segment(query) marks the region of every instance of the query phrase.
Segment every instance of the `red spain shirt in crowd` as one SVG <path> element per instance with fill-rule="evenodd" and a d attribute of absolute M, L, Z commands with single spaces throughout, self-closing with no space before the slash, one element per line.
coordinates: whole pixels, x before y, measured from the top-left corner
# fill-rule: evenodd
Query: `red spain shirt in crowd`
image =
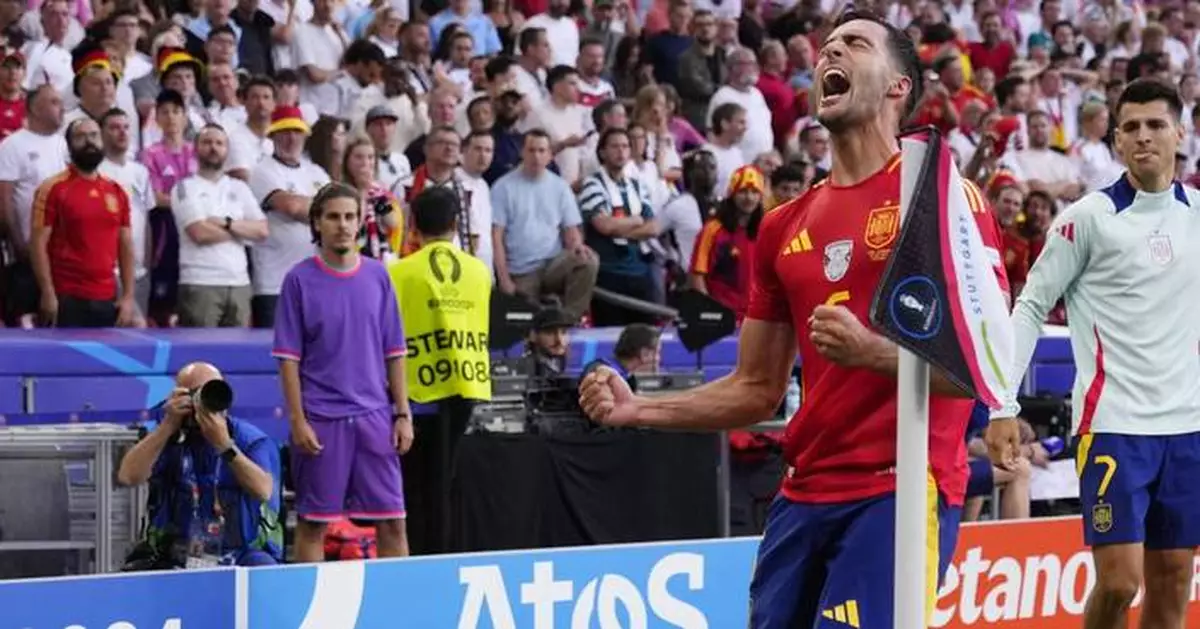
<path fill-rule="evenodd" d="M 798 414 L 790 420 L 784 434 L 784 456 L 790 467 L 782 485 L 783 494 L 793 501 L 827 503 L 861 500 L 894 491 L 895 477 L 897 408 L 895 379 L 870 370 L 841 367 L 822 357 L 808 337 L 809 317 L 817 305 L 841 305 L 865 323 L 873 297 L 899 233 L 900 162 L 898 153 L 882 170 L 854 186 L 839 187 L 823 181 L 801 197 L 767 214 L 759 231 L 747 318 L 792 324 L 797 331 L 801 359 L 803 404 Z M 932 394 L 930 401 L 930 464 L 940 492 L 951 507 L 963 504 L 968 473 L 964 435 L 974 401 Z M 1003 290 L 1009 291 L 999 251 L 998 227 L 978 190 L 968 182 L 965 188 L 985 245 L 994 252 L 993 268 Z"/>
<path fill-rule="evenodd" d="M 97 173 L 82 173 L 72 164 L 65 171 L 43 183 L 36 191 L 33 204 L 34 226 L 51 230 L 48 246 L 52 283 L 57 296 L 94 301 L 113 301 L 118 297 L 115 270 L 118 262 L 120 230 L 130 226 L 130 204 L 126 193 L 119 184 Z"/>

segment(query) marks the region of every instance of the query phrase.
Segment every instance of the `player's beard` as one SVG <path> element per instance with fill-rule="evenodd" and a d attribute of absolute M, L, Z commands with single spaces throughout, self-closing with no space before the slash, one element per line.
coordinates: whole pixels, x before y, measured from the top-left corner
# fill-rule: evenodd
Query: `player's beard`
<path fill-rule="evenodd" d="M 71 162 L 81 171 L 86 173 L 90 173 L 95 171 L 104 158 L 104 154 L 101 148 L 92 144 L 87 144 L 77 149 L 73 148 L 70 151 Z"/>

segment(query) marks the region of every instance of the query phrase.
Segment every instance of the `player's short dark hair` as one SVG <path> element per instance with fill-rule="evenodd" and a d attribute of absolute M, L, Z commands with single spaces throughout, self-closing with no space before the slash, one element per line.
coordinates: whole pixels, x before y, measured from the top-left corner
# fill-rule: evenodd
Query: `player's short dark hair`
<path fill-rule="evenodd" d="M 255 75 L 250 77 L 242 88 L 242 92 L 244 95 L 248 93 L 250 89 L 257 87 L 261 87 L 269 89 L 272 93 L 273 97 L 276 91 L 276 84 L 271 78 L 265 75 Z"/>
<path fill-rule="evenodd" d="M 525 132 L 522 138 L 522 148 L 525 147 L 530 139 L 544 139 L 549 143 L 553 143 L 548 132 L 541 128 L 534 128 Z"/>
<path fill-rule="evenodd" d="M 425 145 L 429 145 L 433 140 L 436 135 L 445 134 L 452 134 L 457 142 L 460 140 L 458 132 L 453 126 L 445 125 L 440 125 L 432 128 L 427 134 L 425 140 Z"/>
<path fill-rule="evenodd" d="M 1130 82 L 1121 93 L 1116 104 L 1115 113 L 1119 116 L 1122 106 L 1127 103 L 1144 104 L 1161 101 L 1166 103 L 1174 119 L 1180 119 L 1183 108 L 1183 103 L 1178 91 L 1173 85 L 1154 78 L 1141 78 Z"/>
<path fill-rule="evenodd" d="M 1015 94 L 1019 87 L 1027 84 L 1027 80 L 1019 76 L 1008 76 L 997 83 L 994 89 L 997 103 L 1000 107 L 1004 107 Z"/>
<path fill-rule="evenodd" d="M 299 74 L 295 69 L 289 68 L 284 68 L 276 71 L 274 75 L 274 82 L 276 87 L 280 87 L 299 84 Z"/>
<path fill-rule="evenodd" d="M 537 27 L 530 27 L 521 31 L 518 37 L 517 46 L 518 51 L 523 54 L 531 47 L 537 44 L 541 36 L 545 36 L 547 31 L 543 28 Z"/>
<path fill-rule="evenodd" d="M 622 360 L 634 358 L 643 350 L 657 348 L 661 335 L 661 330 L 654 326 L 642 323 L 631 323 L 624 328 L 614 346 L 614 357 Z"/>
<path fill-rule="evenodd" d="M 213 27 L 208 34 L 207 41 L 211 41 L 216 37 L 220 35 L 227 35 L 237 40 L 237 35 L 231 25 L 227 23 L 221 26 Z"/>
<path fill-rule="evenodd" d="M 572 76 L 576 76 L 580 73 L 574 66 L 564 65 L 558 65 L 551 68 L 547 73 L 545 83 L 548 91 L 552 91 L 556 85 L 560 82 L 568 79 Z"/>
<path fill-rule="evenodd" d="M 784 183 L 804 183 L 804 172 L 798 164 L 792 163 L 786 163 L 773 171 L 770 177 L 770 182 L 772 186 L 778 186 Z"/>
<path fill-rule="evenodd" d="M 473 110 L 485 104 L 490 105 L 492 100 L 486 95 L 485 96 L 481 96 L 474 99 L 468 104 L 466 111 L 468 118 L 472 115 Z"/>
<path fill-rule="evenodd" d="M 495 81 L 497 77 L 509 71 L 512 66 L 516 65 L 516 61 L 510 56 L 502 54 L 491 59 L 485 66 L 484 71 L 486 78 L 489 82 Z"/>
<path fill-rule="evenodd" d="M 451 189 L 444 187 L 428 187 L 415 197 L 412 203 L 411 212 L 414 227 L 421 236 L 439 236 L 452 232 L 461 209 L 458 195 Z"/>
<path fill-rule="evenodd" d="M 117 117 L 126 117 L 129 115 L 124 110 L 118 107 L 112 107 L 101 115 L 99 119 L 100 126 L 103 128 L 106 123 L 111 119 Z"/>
<path fill-rule="evenodd" d="M 618 136 L 623 136 L 629 141 L 629 135 L 627 130 L 623 128 L 610 128 L 604 130 L 599 136 L 597 144 L 597 150 L 602 151 L 606 149 L 611 138 Z"/>
<path fill-rule="evenodd" d="M 472 131 L 465 136 L 462 141 L 462 149 L 464 150 L 469 147 L 472 141 L 478 138 L 486 138 L 494 141 L 494 137 L 490 132 L 481 130 Z"/>
<path fill-rule="evenodd" d="M 734 118 L 736 114 L 745 112 L 745 108 L 738 104 L 732 103 L 725 103 L 717 107 L 713 112 L 710 124 L 712 130 L 714 134 L 718 135 L 722 133 L 724 129 L 724 123 Z"/>
<path fill-rule="evenodd" d="M 343 183 L 331 182 L 318 190 L 310 203 L 309 214 L 310 229 L 312 233 L 313 244 L 321 245 L 319 230 L 316 227 L 323 214 L 326 205 L 332 200 L 344 198 L 354 200 L 357 216 L 362 217 L 361 193 L 356 189 Z"/>
<path fill-rule="evenodd" d="M 579 47 L 581 52 L 585 48 L 591 46 L 598 46 L 605 47 L 605 43 L 604 40 L 593 35 L 586 35 L 581 38 L 580 45 Z"/>
<path fill-rule="evenodd" d="M 381 65 L 386 63 L 387 57 L 383 50 L 373 42 L 363 39 L 357 39 L 348 46 L 343 56 L 343 64 L 348 65 L 353 65 L 365 63 L 377 63 Z"/>
<path fill-rule="evenodd" d="M 884 28 L 887 34 L 886 41 L 891 56 L 904 75 L 910 79 L 911 88 L 901 116 L 906 119 L 913 113 L 923 94 L 923 80 L 920 60 L 913 40 L 902 30 L 894 26 L 876 14 L 864 11 L 852 10 L 842 14 L 835 24 L 834 28 L 852 21 L 863 20 L 875 23 Z"/>

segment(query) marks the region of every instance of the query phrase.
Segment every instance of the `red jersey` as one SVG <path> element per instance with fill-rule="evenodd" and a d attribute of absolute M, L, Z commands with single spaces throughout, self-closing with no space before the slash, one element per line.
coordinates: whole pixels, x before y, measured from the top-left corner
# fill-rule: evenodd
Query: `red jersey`
<path fill-rule="evenodd" d="M 1029 242 L 1017 232 L 1016 227 L 1006 230 L 1003 234 L 1003 254 L 1007 277 L 1012 285 L 1024 285 L 1031 265 Z"/>
<path fill-rule="evenodd" d="M 900 160 L 897 154 L 882 170 L 855 186 L 839 187 L 824 182 L 765 216 L 758 237 L 748 318 L 791 324 L 797 332 L 801 366 L 803 405 L 785 429 L 784 454 L 790 466 L 781 489 L 787 498 L 802 502 L 829 503 L 864 499 L 895 491 L 897 380 L 871 370 L 842 368 L 822 357 L 809 340 L 807 319 L 818 304 L 843 305 L 866 324 L 869 308 L 899 233 Z M 962 505 L 968 473 L 964 434 L 975 401 L 934 395 L 930 400 L 930 465 L 938 487 L 951 505 Z M 995 272 L 1007 292 L 999 254 L 997 226 L 977 189 L 968 182 L 966 195 L 976 217 L 985 246 L 992 248 Z"/>
<path fill-rule="evenodd" d="M 736 232 L 727 231 L 718 220 L 710 218 L 697 238 L 690 267 L 692 273 L 703 276 L 708 293 L 712 298 L 734 311 L 739 321 L 745 316 L 748 289 L 752 280 L 751 268 L 754 257 L 754 243 L 744 227 L 739 227 Z"/>
<path fill-rule="evenodd" d="M 53 285 L 59 295 L 88 300 L 115 300 L 117 292 L 114 270 L 118 261 L 120 231 L 130 227 L 130 204 L 126 193 L 121 185 L 99 174 L 84 175 L 70 165 L 67 170 L 43 182 L 36 191 L 33 202 L 33 226 L 52 229 L 48 247 Z"/>
<path fill-rule="evenodd" d="M 23 127 L 26 118 L 25 99 L 20 97 L 15 100 L 8 100 L 0 99 L 0 141 L 7 138 L 10 135 Z"/>

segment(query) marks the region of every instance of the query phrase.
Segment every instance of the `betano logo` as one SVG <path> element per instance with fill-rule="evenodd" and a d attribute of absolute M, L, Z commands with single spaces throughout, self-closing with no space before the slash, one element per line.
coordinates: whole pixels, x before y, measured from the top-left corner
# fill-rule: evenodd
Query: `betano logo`
<path fill-rule="evenodd" d="M 666 556 L 656 562 L 645 579 L 638 578 L 637 582 L 622 574 L 602 574 L 589 579 L 580 588 L 575 581 L 555 577 L 555 561 L 534 562 L 531 578 L 510 595 L 500 565 L 463 566 L 459 568 L 459 579 L 465 590 L 462 607 L 457 625 L 458 629 L 489 627 L 496 629 L 516 629 L 519 606 L 532 610 L 532 625 L 521 624 L 529 629 L 553 629 L 557 627 L 599 627 L 603 629 L 644 629 L 650 625 L 651 613 L 656 621 L 652 626 L 668 626 L 683 629 L 708 629 L 708 620 L 699 609 L 679 599 L 668 590 L 668 582 L 681 575 L 688 590 L 695 592 L 704 589 L 704 556 L 696 553 L 678 552 Z"/>
<path fill-rule="evenodd" d="M 963 527 L 955 560 L 947 570 L 930 627 L 956 629 L 981 625 L 1029 629 L 1077 629 L 1089 594 L 1095 583 L 1095 570 L 1090 551 L 1082 546 L 1079 518 L 1048 518 L 1020 522 L 992 523 Z M 1187 626 L 1200 626 L 1200 560 L 1199 556 L 1195 564 Z M 1140 593 L 1134 604 L 1134 617 L 1141 602 Z"/>

